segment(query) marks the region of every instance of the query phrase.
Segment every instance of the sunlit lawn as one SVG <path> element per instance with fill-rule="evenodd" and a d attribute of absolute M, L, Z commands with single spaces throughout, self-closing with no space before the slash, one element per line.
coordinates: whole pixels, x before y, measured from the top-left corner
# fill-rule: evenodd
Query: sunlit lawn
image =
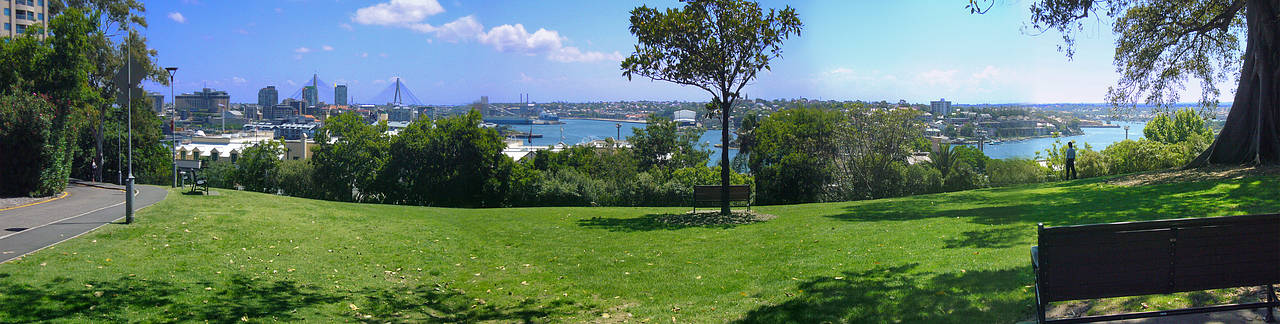
<path fill-rule="evenodd" d="M 724 227 L 676 227 L 652 221 L 655 214 L 681 212 L 686 208 L 545 208 L 472 210 L 336 203 L 223 190 L 219 196 L 187 196 L 172 192 L 167 200 L 139 212 L 137 225 L 113 225 L 0 267 L 0 322 L 57 321 L 267 321 L 470 322 L 474 321 L 601 322 L 908 322 L 1005 323 L 1032 319 L 1033 295 L 1027 247 L 1034 245 L 1036 222 L 1057 225 L 1274 212 L 1280 209 L 1275 177 L 1119 188 L 1093 180 L 860 202 L 761 207 L 755 210 L 779 216 L 765 223 Z M 1185 304 L 1185 297 L 1140 298 L 1166 308 Z"/>

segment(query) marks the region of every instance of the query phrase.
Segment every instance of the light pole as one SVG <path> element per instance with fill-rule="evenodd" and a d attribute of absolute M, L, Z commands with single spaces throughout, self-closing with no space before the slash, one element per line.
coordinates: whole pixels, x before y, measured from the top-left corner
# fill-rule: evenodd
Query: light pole
<path fill-rule="evenodd" d="M 130 225 L 133 221 L 134 205 L 134 183 L 135 179 L 132 173 L 132 129 L 131 116 L 133 85 L 131 84 L 132 80 L 132 69 L 131 48 L 126 46 L 127 61 L 128 81 L 126 84 L 127 100 L 128 142 L 128 176 L 126 180 L 126 214 L 125 223 Z M 127 33 L 125 35 L 131 40 L 131 34 Z"/>
<path fill-rule="evenodd" d="M 171 115 L 170 131 L 171 149 L 171 161 L 173 172 L 173 182 L 172 187 L 178 187 L 178 173 L 176 163 L 176 146 L 178 142 L 175 129 L 176 120 L 174 119 L 175 115 Z M 170 77 L 171 99 L 171 103 L 174 108 L 174 114 L 176 114 L 176 97 L 174 97 L 174 76 L 178 68 L 176 67 L 166 67 L 165 69 L 168 73 Z"/>

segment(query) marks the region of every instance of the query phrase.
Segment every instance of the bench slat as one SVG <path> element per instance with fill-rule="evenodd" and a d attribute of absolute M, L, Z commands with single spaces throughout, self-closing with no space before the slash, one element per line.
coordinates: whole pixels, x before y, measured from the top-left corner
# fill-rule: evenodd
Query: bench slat
<path fill-rule="evenodd" d="M 1040 298 L 1044 302 L 1168 293 L 1280 283 L 1280 214 L 1254 215 L 1086 225 L 1042 228 L 1038 237 L 1040 266 L 1039 280 Z"/>

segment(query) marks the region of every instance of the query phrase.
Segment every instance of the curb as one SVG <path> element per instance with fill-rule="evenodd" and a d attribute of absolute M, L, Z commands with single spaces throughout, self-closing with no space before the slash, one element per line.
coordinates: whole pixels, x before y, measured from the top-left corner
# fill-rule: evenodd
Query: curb
<path fill-rule="evenodd" d="M 63 191 L 60 196 L 50 199 L 40 201 L 26 204 L 18 206 L 0 209 L 0 211 L 6 211 L 25 207 L 37 205 L 57 200 L 67 197 L 70 193 Z"/>

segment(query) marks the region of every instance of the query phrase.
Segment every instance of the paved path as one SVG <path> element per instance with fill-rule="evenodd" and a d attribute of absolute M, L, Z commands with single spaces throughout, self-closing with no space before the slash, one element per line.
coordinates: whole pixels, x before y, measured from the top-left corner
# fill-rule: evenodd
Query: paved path
<path fill-rule="evenodd" d="M 123 187 L 118 185 L 83 182 L 74 182 L 66 188 L 67 197 L 35 205 L 2 211 L 0 211 L 0 263 L 22 256 L 80 235 L 116 221 L 123 219 L 125 212 Z M 135 188 L 134 211 L 164 199 L 168 193 L 164 188 L 138 184 Z"/>

